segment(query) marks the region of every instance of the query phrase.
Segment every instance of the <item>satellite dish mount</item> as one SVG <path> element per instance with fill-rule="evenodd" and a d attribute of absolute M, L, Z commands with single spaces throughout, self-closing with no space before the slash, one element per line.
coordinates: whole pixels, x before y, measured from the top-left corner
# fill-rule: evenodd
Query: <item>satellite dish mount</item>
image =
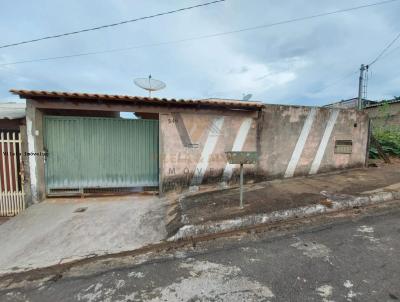
<path fill-rule="evenodd" d="M 148 78 L 138 78 L 134 80 L 135 85 L 136 85 L 141 88 L 148 91 L 149 95 L 150 98 L 151 96 L 151 92 L 153 91 L 157 91 L 165 88 L 166 86 L 167 85 L 163 82 L 159 80 L 153 79 L 151 75 L 149 75 Z"/>
<path fill-rule="evenodd" d="M 243 94 L 243 96 L 242 100 L 245 101 L 249 101 L 251 99 L 252 95 L 253 94 Z"/>

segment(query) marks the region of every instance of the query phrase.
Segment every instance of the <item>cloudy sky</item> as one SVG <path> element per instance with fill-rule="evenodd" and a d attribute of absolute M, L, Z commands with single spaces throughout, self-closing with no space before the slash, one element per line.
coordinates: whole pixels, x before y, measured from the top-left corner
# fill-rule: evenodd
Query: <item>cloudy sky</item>
<path fill-rule="evenodd" d="M 228 0 L 214 5 L 111 28 L 9 48 L 0 49 L 0 101 L 17 100 L 7 91 L 12 88 L 106 93 L 116 94 L 147 95 L 132 83 L 135 77 L 145 77 L 149 74 L 168 83 L 166 88 L 154 96 L 173 98 L 207 98 L 211 97 L 241 99 L 243 94 L 252 93 L 252 99 L 270 103 L 319 105 L 356 96 L 359 65 L 373 60 L 400 31 L 400 1 L 320 18 L 217 37 L 96 55 L 15 65 L 1 65 L 10 62 L 137 46 L 184 39 L 245 28 L 372 3 L 380 0 Z M 34 1 L 14 0 L 0 2 L 0 41 L 1 45 L 149 15 L 206 2 L 207 0 L 70 0 L 38 0 Z M 396 41 L 385 57 L 371 67 L 368 91 L 368 99 L 390 98 L 400 94 L 400 41 Z"/>

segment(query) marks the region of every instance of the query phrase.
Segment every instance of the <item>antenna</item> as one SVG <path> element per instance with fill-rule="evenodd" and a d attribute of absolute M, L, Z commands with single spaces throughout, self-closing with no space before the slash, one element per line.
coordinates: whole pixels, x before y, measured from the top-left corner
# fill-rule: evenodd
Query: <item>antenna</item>
<path fill-rule="evenodd" d="M 252 95 L 253 94 L 243 94 L 243 96 L 242 100 L 245 101 L 249 101 L 251 99 Z"/>
<path fill-rule="evenodd" d="M 153 79 L 151 75 L 149 75 L 148 78 L 136 78 L 134 81 L 135 85 L 136 85 L 141 88 L 148 91 L 149 93 L 149 97 L 151 97 L 151 92 L 160 90 L 166 87 L 166 84 L 163 82 L 159 80 Z"/>

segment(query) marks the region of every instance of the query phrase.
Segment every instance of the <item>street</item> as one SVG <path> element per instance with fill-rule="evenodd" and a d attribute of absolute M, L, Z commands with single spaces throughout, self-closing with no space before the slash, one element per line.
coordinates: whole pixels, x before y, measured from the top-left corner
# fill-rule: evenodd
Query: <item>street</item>
<path fill-rule="evenodd" d="M 308 1 L 241 1 L 219 0 L 185 1 L 94 1 L 2 1 L 0 29 L 0 302 L 178 302 L 295 301 L 336 302 L 400 302 L 400 75 L 397 67 L 400 60 L 400 0 Z"/>
<path fill-rule="evenodd" d="M 400 209 L 398 206 L 388 212 L 379 213 L 355 219 L 348 219 L 332 224 L 323 224 L 273 237 L 268 232 L 257 238 L 227 239 L 196 248 L 192 251 L 175 251 L 175 257 L 146 262 L 83 277 L 63 277 L 55 282 L 45 283 L 37 288 L 8 290 L 1 292 L 1 301 L 188 301 L 379 301 L 394 301 L 400 299 Z"/>

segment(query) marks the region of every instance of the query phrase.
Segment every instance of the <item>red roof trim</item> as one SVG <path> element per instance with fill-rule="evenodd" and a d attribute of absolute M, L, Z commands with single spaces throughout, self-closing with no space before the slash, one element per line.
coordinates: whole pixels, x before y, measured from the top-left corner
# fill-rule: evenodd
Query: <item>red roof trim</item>
<path fill-rule="evenodd" d="M 18 95 L 22 98 L 33 98 L 37 97 L 56 98 L 62 97 L 67 98 L 94 100 L 119 101 L 128 101 L 134 103 L 149 103 L 161 105 L 167 105 L 172 103 L 176 105 L 204 105 L 218 107 L 229 107 L 233 109 L 261 109 L 264 105 L 260 102 L 253 102 L 234 100 L 212 99 L 195 100 L 191 99 L 172 99 L 147 97 L 120 95 L 98 94 L 71 92 L 42 91 L 36 90 L 17 90 L 13 89 L 9 91 L 14 94 Z"/>

